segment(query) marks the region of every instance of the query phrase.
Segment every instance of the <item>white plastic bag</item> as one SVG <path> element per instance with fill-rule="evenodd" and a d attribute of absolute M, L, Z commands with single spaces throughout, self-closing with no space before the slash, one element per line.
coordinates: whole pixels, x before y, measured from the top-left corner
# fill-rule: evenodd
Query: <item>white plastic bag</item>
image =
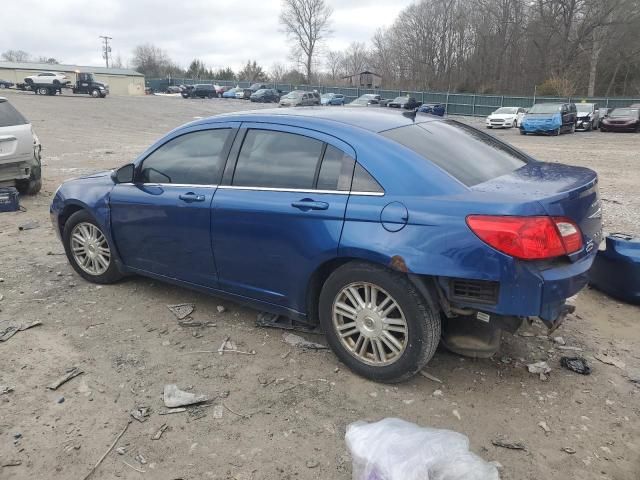
<path fill-rule="evenodd" d="M 496 467 L 469 451 L 469 441 L 465 435 L 449 430 L 428 428 L 424 428 L 397 418 L 388 418 L 375 423 L 355 422 L 347 427 L 346 442 L 352 457 L 353 468 L 352 480 L 499 480 L 499 475 Z"/>

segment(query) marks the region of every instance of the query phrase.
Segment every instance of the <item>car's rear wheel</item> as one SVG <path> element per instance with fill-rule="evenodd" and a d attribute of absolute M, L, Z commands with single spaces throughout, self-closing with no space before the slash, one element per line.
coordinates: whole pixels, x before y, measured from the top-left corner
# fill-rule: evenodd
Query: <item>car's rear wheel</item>
<path fill-rule="evenodd" d="M 441 327 L 439 313 L 433 310 L 428 302 L 417 290 L 404 274 L 378 266 L 360 262 L 351 262 L 335 270 L 326 281 L 321 292 L 319 306 L 320 321 L 330 346 L 341 361 L 358 374 L 371 380 L 392 383 L 399 382 L 409 378 L 422 369 L 435 353 L 440 337 Z"/>
<path fill-rule="evenodd" d="M 123 277 L 118 269 L 113 256 L 113 249 L 106 236 L 92 216 L 86 210 L 80 210 L 72 215 L 65 224 L 63 235 L 63 243 L 67 257 L 75 271 L 87 280 L 94 283 L 105 284 L 114 283 Z"/>

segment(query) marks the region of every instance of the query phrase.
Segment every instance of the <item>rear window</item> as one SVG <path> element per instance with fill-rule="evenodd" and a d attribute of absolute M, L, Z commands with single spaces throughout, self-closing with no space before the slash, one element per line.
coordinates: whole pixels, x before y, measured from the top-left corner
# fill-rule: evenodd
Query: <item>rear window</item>
<path fill-rule="evenodd" d="M 456 121 L 448 120 L 421 123 L 380 132 L 382 135 L 410 149 L 438 166 L 469 187 L 509 173 L 518 169 L 530 161 L 525 155 L 485 133 Z"/>
<path fill-rule="evenodd" d="M 22 114 L 19 113 L 9 102 L 4 100 L 0 100 L 0 127 L 5 127 L 19 125 L 24 125 L 29 123 Z"/>

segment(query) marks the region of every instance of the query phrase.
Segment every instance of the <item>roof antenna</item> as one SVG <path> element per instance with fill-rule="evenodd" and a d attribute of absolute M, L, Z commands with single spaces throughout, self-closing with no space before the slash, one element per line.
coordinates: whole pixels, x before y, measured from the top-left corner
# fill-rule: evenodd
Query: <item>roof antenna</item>
<path fill-rule="evenodd" d="M 402 115 L 413 120 L 415 123 L 415 119 L 418 111 L 418 108 L 415 108 L 414 110 L 402 112 Z"/>

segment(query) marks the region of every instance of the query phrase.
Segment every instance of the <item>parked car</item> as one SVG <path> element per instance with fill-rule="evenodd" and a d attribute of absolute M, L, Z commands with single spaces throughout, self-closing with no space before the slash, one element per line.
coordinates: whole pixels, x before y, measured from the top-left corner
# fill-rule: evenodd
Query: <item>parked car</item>
<path fill-rule="evenodd" d="M 496 110 L 487 117 L 486 122 L 486 128 L 510 128 L 519 127 L 525 115 L 525 109 L 521 107 L 501 107 Z"/>
<path fill-rule="evenodd" d="M 600 122 L 600 117 L 598 105 L 594 103 L 577 103 L 576 106 L 577 111 L 576 130 L 587 131 L 598 129 Z"/>
<path fill-rule="evenodd" d="M 41 144 L 30 122 L 18 111 L 12 106 L 6 98 L 0 96 L 0 184 L 13 183 L 21 194 L 37 194 L 41 188 Z"/>
<path fill-rule="evenodd" d="M 603 107 L 599 107 L 599 116 L 600 124 L 604 118 L 608 116 L 612 109 L 610 108 Z"/>
<path fill-rule="evenodd" d="M 564 132 L 574 133 L 576 128 L 577 112 L 575 104 L 571 103 L 540 103 L 532 106 L 523 119 L 520 126 L 520 133 L 524 135 L 528 133 L 541 133 L 551 135 L 559 135 Z"/>
<path fill-rule="evenodd" d="M 318 108 L 284 112 L 241 112 L 198 120 L 171 131 L 131 163 L 117 169 L 70 180 L 60 186 L 51 202 L 51 219 L 73 269 L 88 281 L 107 285 L 132 272 L 238 301 L 262 310 L 321 327 L 338 358 L 356 372 L 375 381 L 398 382 L 420 371 L 434 354 L 441 338 L 441 324 L 453 323 L 514 332 L 527 317 L 538 316 L 549 328 L 557 327 L 568 311 L 565 300 L 583 288 L 602 237 L 597 175 L 588 168 L 541 162 L 485 133 L 461 123 L 425 115 L 413 118 L 379 109 L 342 109 Z"/>
<path fill-rule="evenodd" d="M 46 85 L 63 86 L 72 82 L 67 75 L 63 73 L 55 72 L 43 72 L 38 74 L 30 76 L 25 77 L 25 83 L 30 84 Z"/>
<path fill-rule="evenodd" d="M 348 104 L 348 105 L 353 106 L 379 106 L 382 99 L 381 95 L 373 94 L 364 94 L 359 97 Z"/>
<path fill-rule="evenodd" d="M 281 97 L 279 104 L 282 107 L 301 106 L 305 106 L 320 105 L 320 100 L 319 95 L 312 92 L 308 92 L 297 90 L 289 93 Z"/>
<path fill-rule="evenodd" d="M 422 113 L 434 115 L 443 117 L 445 113 L 445 106 L 441 104 L 433 103 L 428 104 L 422 104 L 418 109 L 418 113 Z"/>
<path fill-rule="evenodd" d="M 10 88 L 14 86 L 14 83 L 7 80 L 0 79 L 0 89 Z"/>
<path fill-rule="evenodd" d="M 418 108 L 422 103 L 417 102 L 415 98 L 410 96 L 399 96 L 392 101 L 387 104 L 388 107 L 393 108 L 399 108 L 411 110 Z"/>
<path fill-rule="evenodd" d="M 249 99 L 250 99 L 251 95 L 259 90 L 264 89 L 268 89 L 269 87 L 265 84 L 257 83 L 253 83 L 250 87 L 246 88 L 243 89 L 241 97 L 237 91 L 236 96 L 236 98 Z"/>
<path fill-rule="evenodd" d="M 330 93 L 326 93 L 321 96 L 321 105 L 338 105 L 343 106 L 345 102 L 345 98 L 343 94 Z"/>
<path fill-rule="evenodd" d="M 222 96 L 225 90 L 224 87 L 220 86 L 221 85 L 214 84 L 213 87 L 216 93 L 216 95 L 218 98 L 222 98 Z"/>
<path fill-rule="evenodd" d="M 631 104 L 629 108 L 640 109 L 640 103 L 634 103 L 636 104 Z"/>
<path fill-rule="evenodd" d="M 167 88 L 164 93 L 171 94 L 181 93 L 185 87 L 183 86 L 171 86 L 171 85 L 167 87 Z"/>
<path fill-rule="evenodd" d="M 254 92 L 250 97 L 251 102 L 271 103 L 278 103 L 280 100 L 280 94 L 277 90 L 273 89 L 261 89 Z"/>
<path fill-rule="evenodd" d="M 208 98 L 210 99 L 218 96 L 212 84 L 196 84 L 194 85 L 188 85 L 181 93 L 182 97 L 186 99 L 189 98 Z"/>
<path fill-rule="evenodd" d="M 223 92 L 223 98 L 236 98 L 236 93 L 238 90 L 242 90 L 238 87 L 232 87 L 234 88 L 230 88 Z"/>
<path fill-rule="evenodd" d="M 601 132 L 614 131 L 640 132 L 640 108 L 615 108 L 609 113 L 607 117 L 603 119 L 600 125 Z"/>

